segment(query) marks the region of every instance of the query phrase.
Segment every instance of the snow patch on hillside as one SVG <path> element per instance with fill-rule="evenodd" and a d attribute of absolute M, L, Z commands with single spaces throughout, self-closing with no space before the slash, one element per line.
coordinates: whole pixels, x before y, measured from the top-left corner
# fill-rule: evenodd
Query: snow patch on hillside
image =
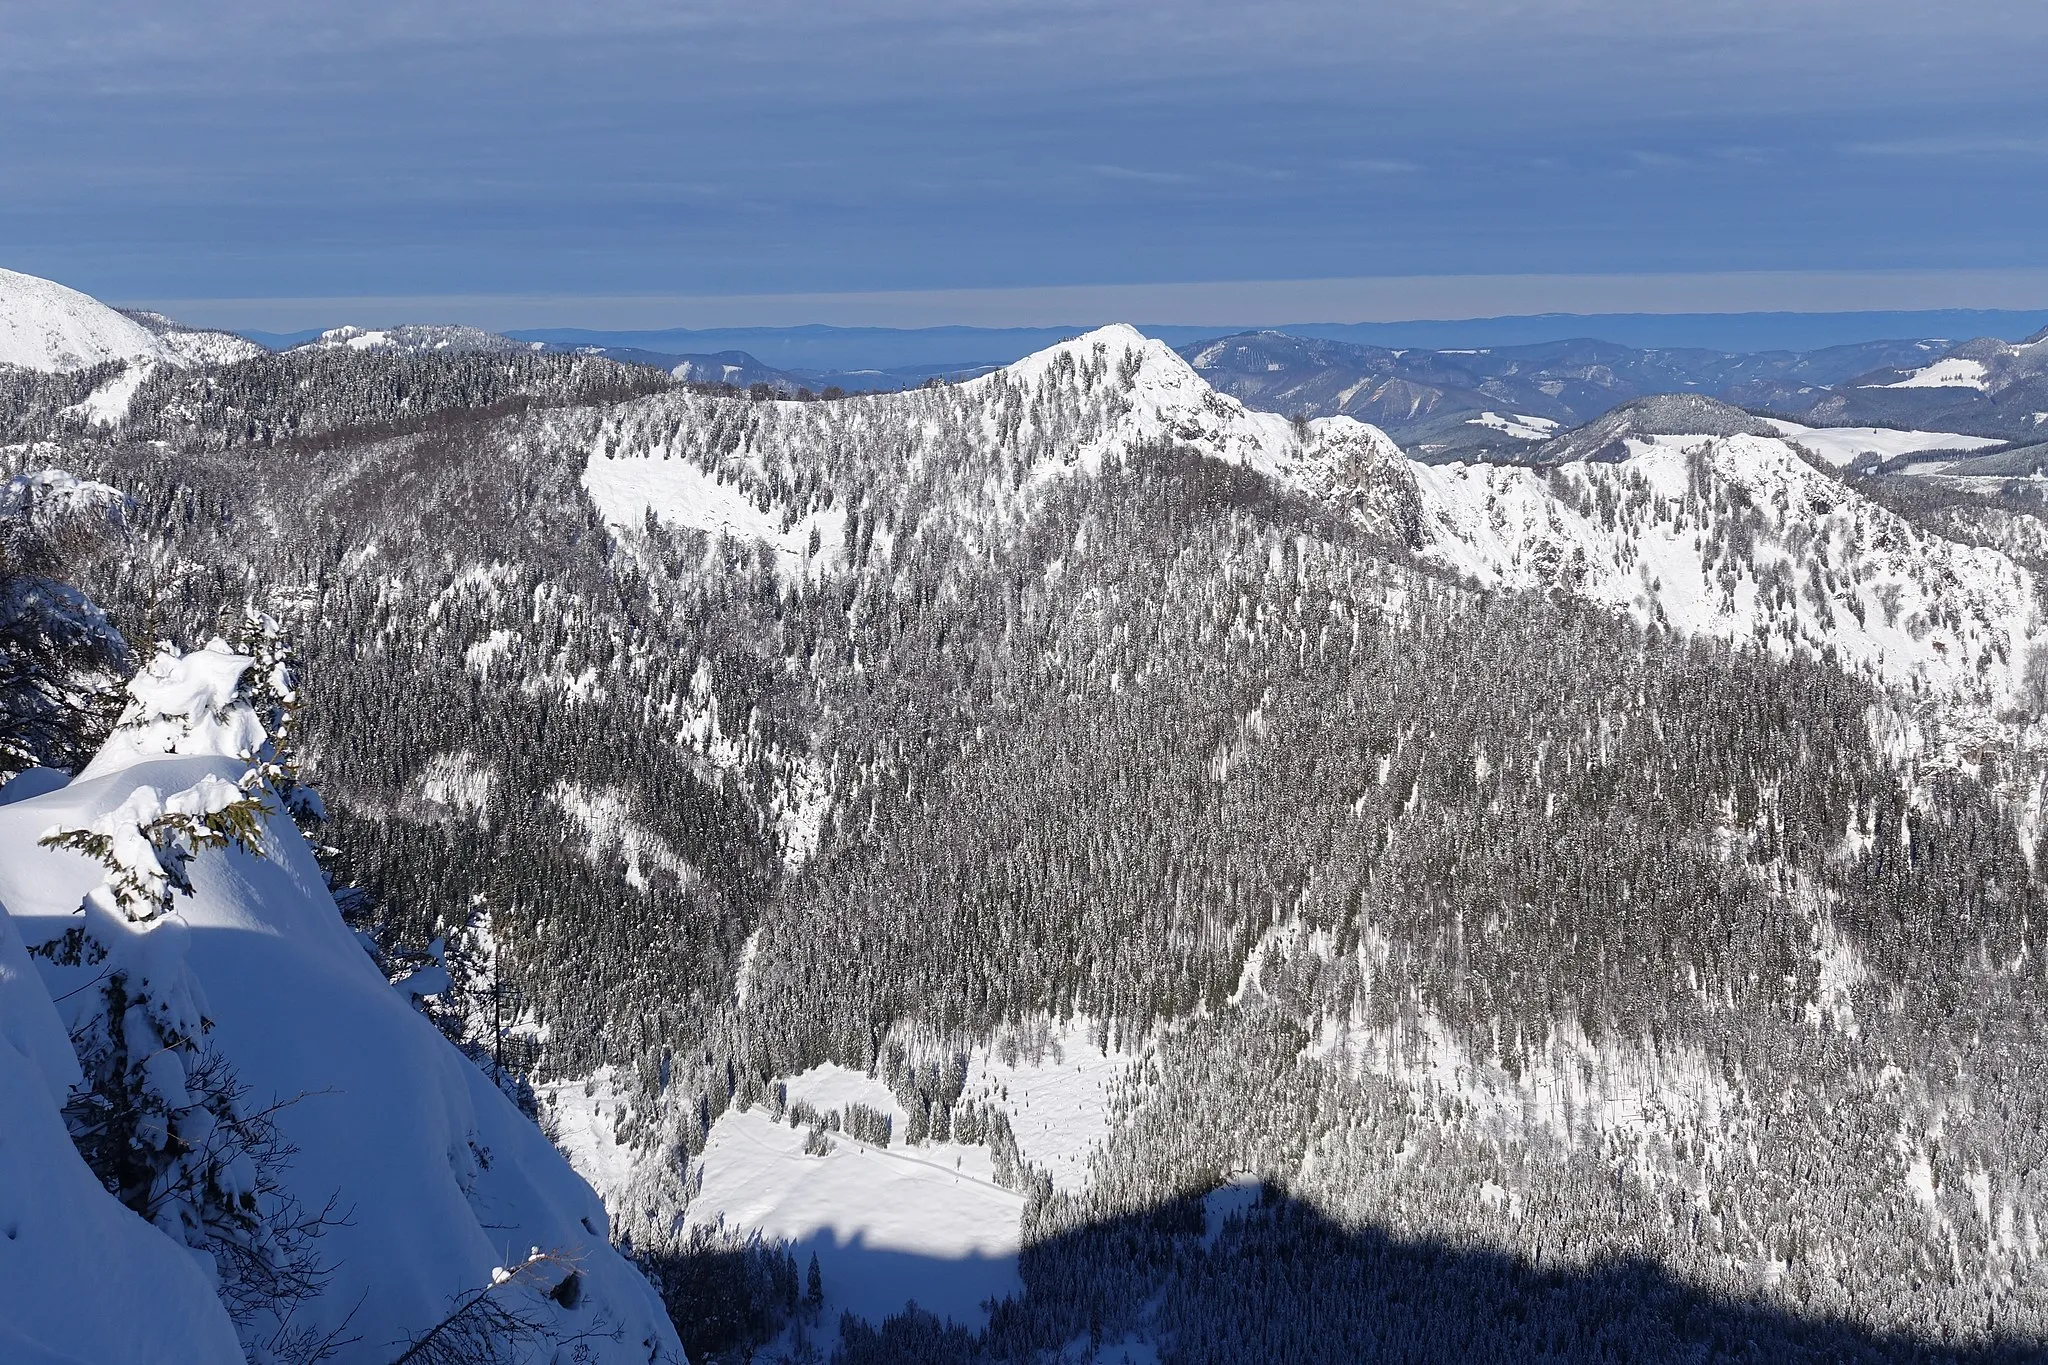
<path fill-rule="evenodd" d="M 670 526 L 765 544 L 775 552 L 778 576 L 796 582 L 827 572 L 839 559 L 845 537 L 845 515 L 839 508 L 823 508 L 793 518 L 763 507 L 739 486 L 722 482 L 686 459 L 649 458 L 619 459 L 596 457 L 586 464 L 582 483 L 608 524 L 633 529 L 651 515 Z"/>
<path fill-rule="evenodd" d="M 1976 451 L 2005 444 L 2000 439 L 1927 431 L 1901 431 L 1884 428 L 1862 427 L 1814 428 L 1783 419 L 1766 419 L 1770 426 L 1833 467 L 1842 468 L 1870 455 L 1884 460 L 1931 451 Z"/>
<path fill-rule="evenodd" d="M 467 750 L 432 755 L 415 778 L 419 802 L 444 812 L 482 819 L 488 810 L 498 780 L 496 772 Z"/>
<path fill-rule="evenodd" d="M 1868 388 L 1896 389 L 1964 387 L 1985 391 L 1988 369 L 1982 361 L 1961 357 L 1948 357 L 1915 371 L 1904 378 L 1887 384 L 1862 386 Z"/>
<path fill-rule="evenodd" d="M 85 399 L 62 410 L 60 414 L 94 426 L 116 426 L 125 421 L 136 394 L 153 369 L 152 361 L 135 361 L 127 364 L 118 372 L 97 386 Z"/>
<path fill-rule="evenodd" d="M 637 889 L 648 888 L 651 873 L 668 874 L 685 888 L 695 885 L 700 873 L 662 838 L 639 821 L 622 791 L 612 788 L 595 788 L 565 779 L 555 783 L 548 796 L 581 834 L 585 856 L 595 865 L 606 868 L 616 861 L 624 862 L 626 882 Z"/>
<path fill-rule="evenodd" d="M 1467 424 L 1484 426 L 1515 438 L 1532 441 L 1546 440 L 1558 433 L 1561 424 L 1552 419 L 1516 414 L 1502 415 L 1489 410 L 1468 420 Z"/>

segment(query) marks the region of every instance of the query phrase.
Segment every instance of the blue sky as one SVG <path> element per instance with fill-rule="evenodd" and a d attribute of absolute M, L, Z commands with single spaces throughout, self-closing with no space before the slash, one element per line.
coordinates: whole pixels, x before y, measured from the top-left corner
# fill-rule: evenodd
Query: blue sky
<path fill-rule="evenodd" d="M 346 299 L 362 321 L 463 317 L 495 326 L 927 322 L 1304 320 L 1304 296 L 1333 320 L 1547 311 L 2048 306 L 2048 6 L 2029 0 L 1947 7 L 1927 0 L 1612 0 L 1118 4 L 991 0 L 573 6 L 517 0 L 392 4 L 0 0 L 0 262 L 123 301 L 176 302 L 198 320 L 280 328 L 328 322 Z"/>

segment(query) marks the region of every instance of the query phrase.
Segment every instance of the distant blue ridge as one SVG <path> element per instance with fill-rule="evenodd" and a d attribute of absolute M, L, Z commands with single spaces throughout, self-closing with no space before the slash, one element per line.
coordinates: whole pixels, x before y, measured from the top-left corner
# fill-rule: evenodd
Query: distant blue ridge
<path fill-rule="evenodd" d="M 1693 348 L 1725 352 L 1802 351 L 1884 339 L 1943 339 L 1955 342 L 1985 336 L 2017 341 L 2048 325 L 2048 310 L 1928 310 L 1824 313 L 1554 314 L 1377 323 L 1293 323 L 1271 328 L 1297 335 L 1393 348 L 1451 349 L 1512 346 L 1587 337 L 1638 348 Z M 568 345 L 630 348 L 665 356 L 744 350 L 765 365 L 787 370 L 821 371 L 965 368 L 1008 363 L 1099 324 L 1079 323 L 1061 327 L 993 328 L 950 326 L 911 329 L 814 325 L 783 327 L 636 330 L 548 328 L 509 331 L 515 339 Z M 1258 328 L 1138 324 L 1146 334 L 1176 345 Z M 316 338 L 321 328 L 288 333 L 244 331 L 240 334 L 276 350 Z"/>
<path fill-rule="evenodd" d="M 2048 310 L 1940 310 L 1883 312 L 1696 314 L 1561 314 L 1381 323 L 1294 323 L 1272 328 L 1296 335 L 1397 348 L 1479 348 L 1590 337 L 1633 347 L 1695 348 L 1729 352 L 1804 351 L 1873 340 L 1939 338 L 1956 341 L 1987 335 L 2016 341 L 2048 325 Z M 1005 364 L 1098 324 L 1078 323 L 1063 327 L 1003 328 L 943 327 L 912 329 L 819 326 L 612 331 L 554 328 L 509 331 L 514 338 L 574 345 L 620 346 L 671 354 L 741 350 L 776 368 L 817 370 Z M 1175 346 L 1254 327 L 1139 325 L 1144 332 Z"/>

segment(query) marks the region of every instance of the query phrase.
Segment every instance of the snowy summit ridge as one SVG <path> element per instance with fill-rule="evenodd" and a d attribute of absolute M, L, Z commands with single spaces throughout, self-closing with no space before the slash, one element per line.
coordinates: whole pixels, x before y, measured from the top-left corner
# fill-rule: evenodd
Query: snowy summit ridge
<path fill-rule="evenodd" d="M 178 368 L 231 363 L 263 353 L 263 348 L 247 339 L 220 332 L 186 327 L 160 314 L 121 312 L 78 290 L 35 276 L 0 268 L 0 364 L 49 373 L 63 373 L 115 362 L 166 364 Z"/>
<path fill-rule="evenodd" d="M 1690 394 L 1641 399 L 1535 450 L 1535 468 L 1484 463 L 1429 465 L 1409 460 L 1379 428 L 1343 416 L 1301 421 L 1254 410 L 1212 388 L 1182 355 L 1126 325 L 1093 330 L 957 386 L 818 403 L 757 402 L 735 411 L 704 395 L 664 394 L 620 406 L 575 439 L 591 448 L 583 482 L 610 523 L 631 528 L 651 513 L 669 524 L 766 543 L 791 573 L 831 572 L 844 541 L 845 511 L 836 505 L 785 506 L 770 491 L 886 431 L 885 479 L 905 485 L 934 480 L 945 490 L 917 512 L 998 528 L 1028 513 L 1031 492 L 1052 477 L 1094 475 L 1109 456 L 1164 444 L 1247 469 L 1332 507 L 1375 534 L 1483 587 L 1569 592 L 1662 627 L 1814 657 L 1828 656 L 1890 688 L 1924 687 L 1983 716 L 2008 702 L 2047 631 L 2035 606 L 2035 575 L 2003 554 L 1933 536 L 1819 468 L 1774 426 L 1726 404 Z M 715 449 L 703 437 L 739 417 L 739 429 Z"/>
<path fill-rule="evenodd" d="M 0 268 L 0 364 L 47 372 L 62 372 L 85 369 L 111 361 L 162 359 L 164 349 L 149 328 L 83 293 L 38 277 Z"/>

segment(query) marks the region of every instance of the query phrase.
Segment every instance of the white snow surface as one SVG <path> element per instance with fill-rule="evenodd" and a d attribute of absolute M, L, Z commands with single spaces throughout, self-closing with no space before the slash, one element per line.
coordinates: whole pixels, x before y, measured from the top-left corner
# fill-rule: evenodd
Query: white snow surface
<path fill-rule="evenodd" d="M 587 1343 L 596 1361 L 680 1360 L 681 1349 L 647 1281 L 610 1248 L 602 1204 L 532 1124 L 388 985 L 342 922 L 302 836 L 279 815 L 264 821 L 261 859 L 231 848 L 202 851 L 188 868 L 194 887 L 148 933 L 157 954 L 179 954 L 206 1001 L 210 1046 L 226 1057 L 257 1102 L 285 1101 L 275 1120 L 296 1151 L 286 1171 L 290 1189 L 315 1210 L 333 1198 L 349 1218 L 318 1243 L 334 1274 L 327 1291 L 302 1309 L 297 1323 L 323 1331 L 349 1323 L 339 1362 L 383 1362 L 442 1317 L 454 1295 L 479 1287 L 535 1246 L 576 1256 L 586 1294 L 576 1309 L 559 1308 L 524 1285 L 511 1287 L 567 1335 L 605 1324 Z M 34 1241 L 0 1240 L 0 1264 L 24 1262 L 0 1287 L 1 1320 L 50 1359 L 239 1361 L 223 1317 L 208 1315 L 194 1257 L 102 1194 L 96 1204 L 56 1112 L 55 1095 L 73 1078 L 47 990 L 13 945 L 60 938 L 106 869 L 81 854 L 38 845 L 46 830 L 94 827 L 144 790 L 179 793 L 242 779 L 249 726 L 220 703 L 249 660 L 214 649 L 180 660 L 159 656 L 136 688 L 131 722 L 74 782 L 0 807 L 0 1133 L 10 1179 L 0 1186 L 0 1222 L 18 1207 Z M 187 705 L 185 733 L 173 734 L 173 704 Z"/>
<path fill-rule="evenodd" d="M 78 1064 L 58 1014 L 33 965 L 11 914 L 0 902 L 0 1173 L 0 1359 L 25 1365 L 121 1365 L 144 1360 L 228 1362 L 243 1358 L 233 1327 L 195 1259 L 104 1191 L 73 1146 L 59 1111 L 70 1087 L 79 1080 Z"/>
<path fill-rule="evenodd" d="M 1489 410 L 1469 420 L 1467 424 L 1484 426 L 1516 438 L 1533 441 L 1547 440 L 1558 432 L 1560 424 L 1552 419 L 1516 414 L 1502 415 Z"/>
<path fill-rule="evenodd" d="M 794 580 L 806 578 L 830 565 L 838 555 L 845 536 L 845 515 L 836 509 L 818 509 L 785 523 L 778 511 L 761 507 L 740 485 L 724 483 L 689 461 L 664 459 L 593 459 L 587 464 L 582 483 L 609 524 L 632 527 L 650 513 L 672 526 L 762 543 L 775 550 L 778 576 Z M 819 548 L 811 550 L 814 535 Z"/>
<path fill-rule="evenodd" d="M 1962 387 L 1985 390 L 1988 371 L 1984 362 L 1962 357 L 1948 357 L 1916 370 L 1903 379 L 1888 384 L 1864 386 L 1871 388 L 1898 389 L 1917 388 Z"/>
<path fill-rule="evenodd" d="M 1781 419 L 1764 419 L 1778 432 L 1836 468 L 1846 467 L 1860 458 L 1873 455 L 1883 459 L 1931 451 L 1974 451 L 2005 444 L 1999 439 L 1929 431 L 1906 431 L 1869 427 L 1844 427 L 1816 428 Z"/>
<path fill-rule="evenodd" d="M 902 1145 L 900 1111 L 894 1143 L 874 1148 L 840 1133 L 827 1133 L 831 1150 L 821 1157 L 804 1154 L 809 1129 L 778 1122 L 759 1106 L 720 1117 L 701 1156 L 702 1186 L 689 1214 L 691 1222 L 754 1232 L 790 1243 L 801 1266 L 813 1252 L 819 1259 L 826 1295 L 826 1323 L 849 1311 L 876 1323 L 913 1301 L 927 1311 L 976 1328 L 986 1323 L 983 1301 L 1022 1292 L 1017 1266 L 1023 1196 L 995 1184 L 987 1148 L 948 1144 Z M 861 1077 L 866 1087 L 832 1086 L 842 1105 L 861 1092 L 872 1107 L 896 1108 L 885 1087 Z M 792 1099 L 802 1094 L 804 1077 L 791 1082 Z"/>
<path fill-rule="evenodd" d="M 136 393 L 157 362 L 146 360 L 130 361 L 118 372 L 97 386 L 84 400 L 62 410 L 62 415 L 77 418 L 93 426 L 117 426 L 126 419 Z"/>
<path fill-rule="evenodd" d="M 45 279 L 0 268 L 0 363 L 51 373 L 85 369 L 109 361 L 164 358 L 157 337 L 139 323 L 87 295 Z"/>
<path fill-rule="evenodd" d="M 95 392 L 83 407 L 86 418 L 110 425 L 125 417 L 128 402 L 152 364 L 166 364 L 181 369 L 232 363 L 265 353 L 263 346 L 229 333 L 186 328 L 157 314 L 129 316 L 75 289 L 35 276 L 0 268 L 0 363 L 50 373 L 76 371 L 112 361 L 129 361 L 128 370 Z"/>

